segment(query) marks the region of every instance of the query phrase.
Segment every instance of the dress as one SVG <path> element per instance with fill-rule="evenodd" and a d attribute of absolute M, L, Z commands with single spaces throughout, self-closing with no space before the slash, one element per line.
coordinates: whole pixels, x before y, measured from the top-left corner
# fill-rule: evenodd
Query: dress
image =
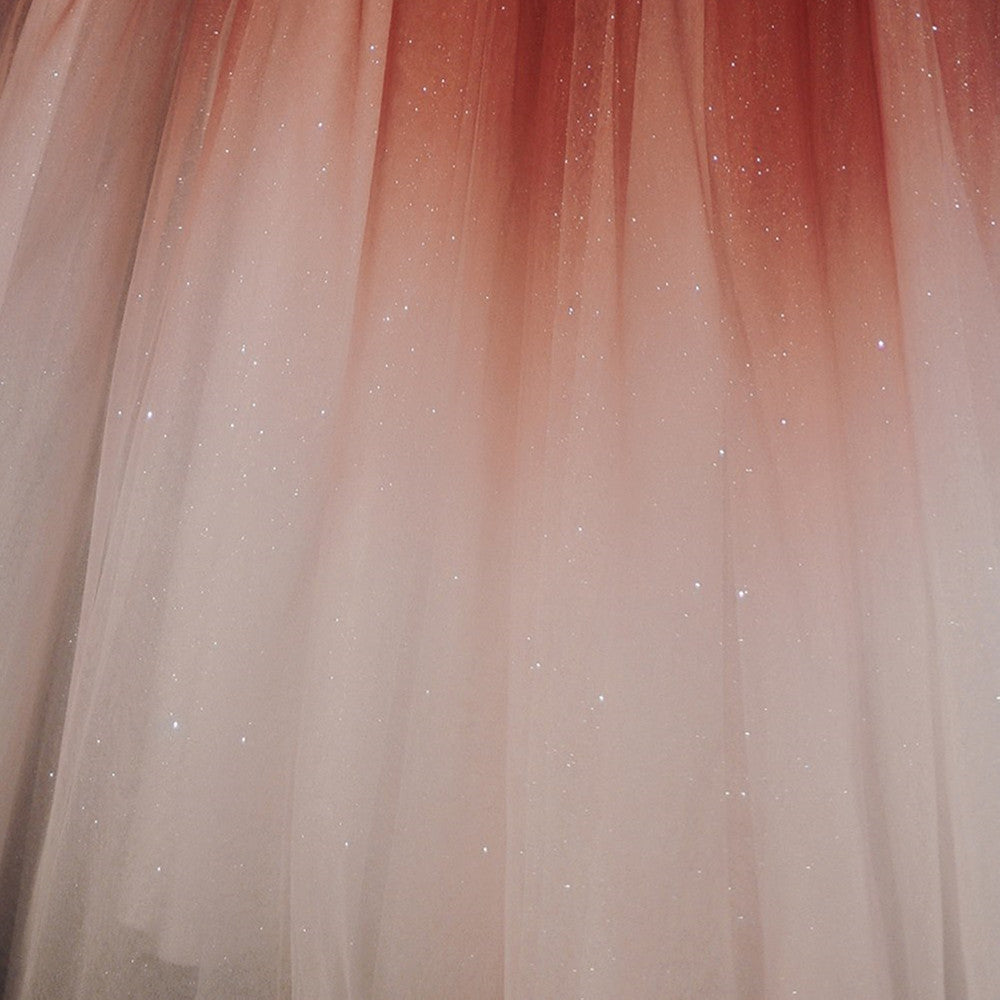
<path fill-rule="evenodd" d="M 6 961 L 5 1000 L 562 1000 L 988 999 L 1000 981 L 1000 520 L 1000 13 L 987 0 L 760 0 L 10 0 L 0 13 L 0 946 Z"/>

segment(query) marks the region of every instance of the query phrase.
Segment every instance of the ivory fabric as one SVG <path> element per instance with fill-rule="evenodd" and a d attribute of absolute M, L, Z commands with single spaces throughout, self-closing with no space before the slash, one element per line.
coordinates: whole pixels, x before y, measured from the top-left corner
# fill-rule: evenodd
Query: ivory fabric
<path fill-rule="evenodd" d="M 5 0 L 0 15 L 0 946 L 6 961 L 4 1000 L 681 1000 L 995 1000 L 1000 970 L 1000 8 L 985 0 Z"/>

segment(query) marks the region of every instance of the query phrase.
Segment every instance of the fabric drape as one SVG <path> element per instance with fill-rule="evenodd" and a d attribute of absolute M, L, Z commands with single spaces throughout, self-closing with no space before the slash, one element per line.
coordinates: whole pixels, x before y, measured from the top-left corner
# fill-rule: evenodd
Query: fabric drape
<path fill-rule="evenodd" d="M 1000 13 L 978 0 L 760 0 L 10 0 L 0 11 L 0 931 L 7 999 L 292 1000 L 764 999 L 990 1000 L 1000 976 L 1000 299 Z"/>

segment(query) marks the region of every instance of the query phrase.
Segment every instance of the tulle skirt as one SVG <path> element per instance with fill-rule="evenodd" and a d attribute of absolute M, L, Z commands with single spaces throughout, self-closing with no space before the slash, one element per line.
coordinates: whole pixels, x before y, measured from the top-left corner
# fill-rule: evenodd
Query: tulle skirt
<path fill-rule="evenodd" d="M 763 999 L 990 1000 L 1000 976 L 1000 226 L 1000 13 L 987 0 L 761 0 L 8 0 L 0 16 L 0 932 L 8 1000 L 323 1000 Z"/>

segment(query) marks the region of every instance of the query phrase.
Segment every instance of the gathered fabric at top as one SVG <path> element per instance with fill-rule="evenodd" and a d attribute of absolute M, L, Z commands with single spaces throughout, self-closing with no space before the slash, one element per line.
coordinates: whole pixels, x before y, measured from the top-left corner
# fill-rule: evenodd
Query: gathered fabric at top
<path fill-rule="evenodd" d="M 15 0 L 0 11 L 0 945 L 5 1000 L 540 1000 L 990 999 L 1000 978 L 1000 783 L 1000 192 L 1000 14 L 980 0 L 725 3 L 709 0 Z"/>

